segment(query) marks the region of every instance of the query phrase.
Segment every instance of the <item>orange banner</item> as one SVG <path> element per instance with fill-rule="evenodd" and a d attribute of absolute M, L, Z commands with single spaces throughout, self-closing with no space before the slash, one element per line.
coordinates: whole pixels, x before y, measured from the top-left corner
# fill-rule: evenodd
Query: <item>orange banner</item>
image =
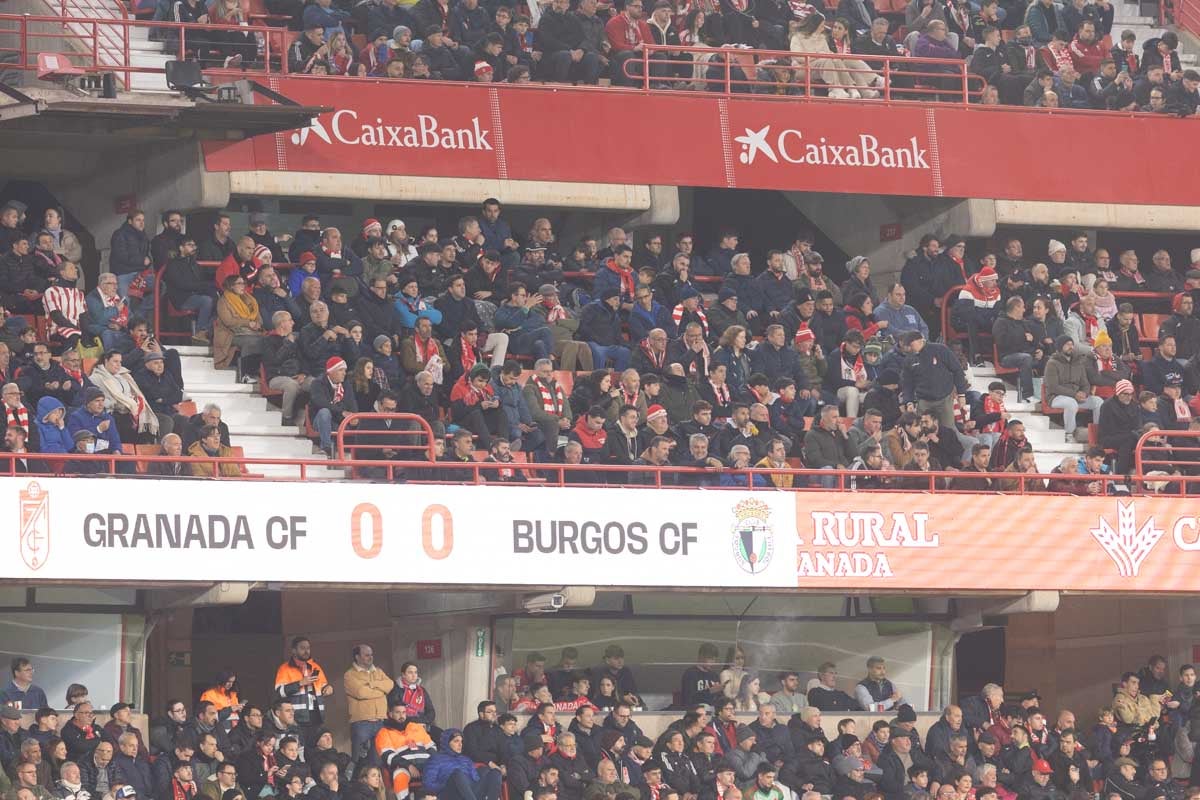
<path fill-rule="evenodd" d="M 847 588 L 877 590 L 1030 590 L 1172 592 L 1200 592 L 1197 570 L 1200 565 L 1200 504 L 1193 498 L 941 495 L 919 494 L 797 494 L 797 583 L 800 588 Z"/>

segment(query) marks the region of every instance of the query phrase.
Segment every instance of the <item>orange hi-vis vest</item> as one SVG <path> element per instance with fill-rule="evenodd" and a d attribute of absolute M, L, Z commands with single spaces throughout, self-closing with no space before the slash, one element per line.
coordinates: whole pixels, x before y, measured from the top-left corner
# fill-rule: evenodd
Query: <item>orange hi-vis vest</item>
<path fill-rule="evenodd" d="M 436 748 L 424 725 L 409 720 L 402 724 L 387 719 L 376 735 L 374 744 L 376 752 L 383 764 L 392 770 L 393 790 L 398 800 L 405 800 L 409 795 L 409 788 L 412 778 L 406 767 L 422 767 Z"/>
<path fill-rule="evenodd" d="M 307 724 L 314 712 L 319 713 L 323 711 L 324 704 L 322 692 L 328 683 L 325 671 L 313 660 L 297 664 L 294 659 L 290 659 L 279 666 L 276 674 L 275 689 L 278 697 L 291 703 L 296 713 L 296 721 L 300 724 Z M 298 684 L 302 679 L 315 673 L 316 680 L 311 686 L 302 687 Z"/>

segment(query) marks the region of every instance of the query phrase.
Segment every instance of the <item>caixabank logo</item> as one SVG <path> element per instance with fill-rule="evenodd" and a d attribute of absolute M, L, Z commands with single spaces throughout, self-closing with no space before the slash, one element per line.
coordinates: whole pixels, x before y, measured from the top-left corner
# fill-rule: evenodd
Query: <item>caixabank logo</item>
<path fill-rule="evenodd" d="M 861 133 L 844 140 L 836 140 L 826 136 L 806 136 L 804 131 L 788 127 L 774 134 L 769 124 L 757 129 L 745 128 L 745 134 L 732 138 L 739 145 L 738 162 L 748 167 L 761 159 L 777 164 L 785 163 L 794 165 L 917 170 L 931 169 L 927 149 L 921 146 L 916 136 L 909 137 L 907 142 L 887 144 L 872 134 Z"/>
<path fill-rule="evenodd" d="M 491 131 L 481 125 L 478 117 L 471 117 L 469 126 L 455 127 L 446 125 L 434 115 L 417 114 L 414 120 L 395 122 L 378 116 L 371 122 L 360 122 L 357 112 L 351 109 L 342 109 L 324 117 L 315 117 L 309 126 L 293 132 L 290 138 L 292 144 L 303 148 L 312 138 L 330 145 L 337 144 L 353 146 L 416 149 L 437 149 L 461 151 L 492 151 Z"/>

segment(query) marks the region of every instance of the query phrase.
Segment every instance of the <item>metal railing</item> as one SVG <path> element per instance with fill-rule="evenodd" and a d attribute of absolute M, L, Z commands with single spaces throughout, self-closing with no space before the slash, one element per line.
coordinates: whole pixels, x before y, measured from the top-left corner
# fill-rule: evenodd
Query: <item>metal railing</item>
<path fill-rule="evenodd" d="M 126 87 L 130 86 L 132 74 L 165 74 L 165 67 L 134 65 L 130 32 L 136 28 L 158 33 L 160 40 L 169 39 L 180 58 L 209 48 L 212 38 L 205 35 L 212 31 L 228 31 L 234 26 L 100 17 L 0 14 L 0 64 L 6 69 L 37 72 L 39 53 L 50 52 L 66 58 L 73 67 L 91 73 L 111 72 L 119 76 Z M 286 69 L 286 59 L 279 48 L 272 50 L 272 35 L 279 35 L 281 29 L 264 26 L 236 26 L 237 32 L 255 35 L 257 43 L 257 54 L 254 62 L 244 64 L 243 68 L 225 70 L 216 64 L 206 67 L 206 71 L 234 75 L 270 74 L 272 61 L 282 61 Z"/>
<path fill-rule="evenodd" d="M 209 474 L 180 476 L 180 479 L 345 482 L 346 477 L 325 477 L 327 470 L 347 470 L 358 480 L 373 482 L 480 484 L 495 482 L 502 473 L 522 472 L 520 483 L 537 486 L 730 489 L 748 491 L 826 492 L 831 491 L 992 495 L 1017 494 L 1098 495 L 1122 492 L 1127 482 L 1126 476 L 1106 474 L 932 471 L 894 470 L 877 471 L 780 467 L 695 467 L 522 461 L 504 462 L 406 459 L 380 460 L 339 457 L 335 459 L 207 456 L 203 457 L 131 454 L 52 454 L 0 452 L 0 477 L 88 477 L 163 478 L 144 470 L 154 463 L 175 463 L 206 468 Z M 1127 480 L 1134 494 L 1161 493 L 1158 488 L 1147 488 L 1147 482 L 1160 483 L 1174 494 L 1200 494 L 1200 475 L 1146 475 L 1135 470 Z M 977 482 L 984 477 L 1000 483 L 996 491 L 954 487 L 955 480 Z M 255 466 L 287 466 L 296 468 L 296 476 L 254 474 Z M 96 471 L 79 474 L 72 465 L 98 465 Z M 238 466 L 239 475 L 221 475 L 221 466 Z"/>
<path fill-rule="evenodd" d="M 966 61 L 959 59 L 866 56 L 858 54 L 817 54 L 786 51 L 733 48 L 679 47 L 644 44 L 640 59 L 628 59 L 623 66 L 625 76 L 638 82 L 643 90 L 659 89 L 700 90 L 726 95 L 739 94 L 797 96 L 812 97 L 817 89 L 861 92 L 863 98 L 890 101 L 945 102 L 969 104 L 981 97 L 986 82 L 983 77 L 969 72 Z"/>
<path fill-rule="evenodd" d="M 1178 27 L 1183 29 L 1196 36 L 1200 36 L 1200 0 L 1172 0 L 1173 20 L 1167 9 L 1167 0 L 1160 0 L 1160 24 L 1167 24 L 1172 22 Z"/>
<path fill-rule="evenodd" d="M 1192 467 L 1200 474 L 1200 430 L 1172 430 L 1161 429 L 1145 433 L 1139 439 L 1134 448 L 1134 472 L 1145 480 L 1163 481 L 1163 475 L 1148 477 L 1149 473 L 1158 472 L 1171 473 L 1183 467 Z M 1193 476 L 1194 482 L 1200 482 L 1200 475 Z"/>

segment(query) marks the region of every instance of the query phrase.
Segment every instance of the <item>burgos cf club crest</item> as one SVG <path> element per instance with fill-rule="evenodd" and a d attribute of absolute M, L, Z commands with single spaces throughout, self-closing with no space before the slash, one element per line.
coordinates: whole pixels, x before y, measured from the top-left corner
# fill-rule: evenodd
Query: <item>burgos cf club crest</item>
<path fill-rule="evenodd" d="M 736 520 L 733 528 L 732 539 L 734 559 L 743 570 L 752 574 L 762 573 L 769 565 L 774 553 L 774 533 L 769 521 L 770 507 L 760 500 L 748 499 L 738 503 L 733 510 Z"/>
<path fill-rule="evenodd" d="M 47 560 L 50 543 L 49 505 L 49 493 L 36 482 L 31 482 L 19 494 L 20 519 L 19 524 L 19 547 L 22 560 L 32 570 L 39 570 Z"/>

